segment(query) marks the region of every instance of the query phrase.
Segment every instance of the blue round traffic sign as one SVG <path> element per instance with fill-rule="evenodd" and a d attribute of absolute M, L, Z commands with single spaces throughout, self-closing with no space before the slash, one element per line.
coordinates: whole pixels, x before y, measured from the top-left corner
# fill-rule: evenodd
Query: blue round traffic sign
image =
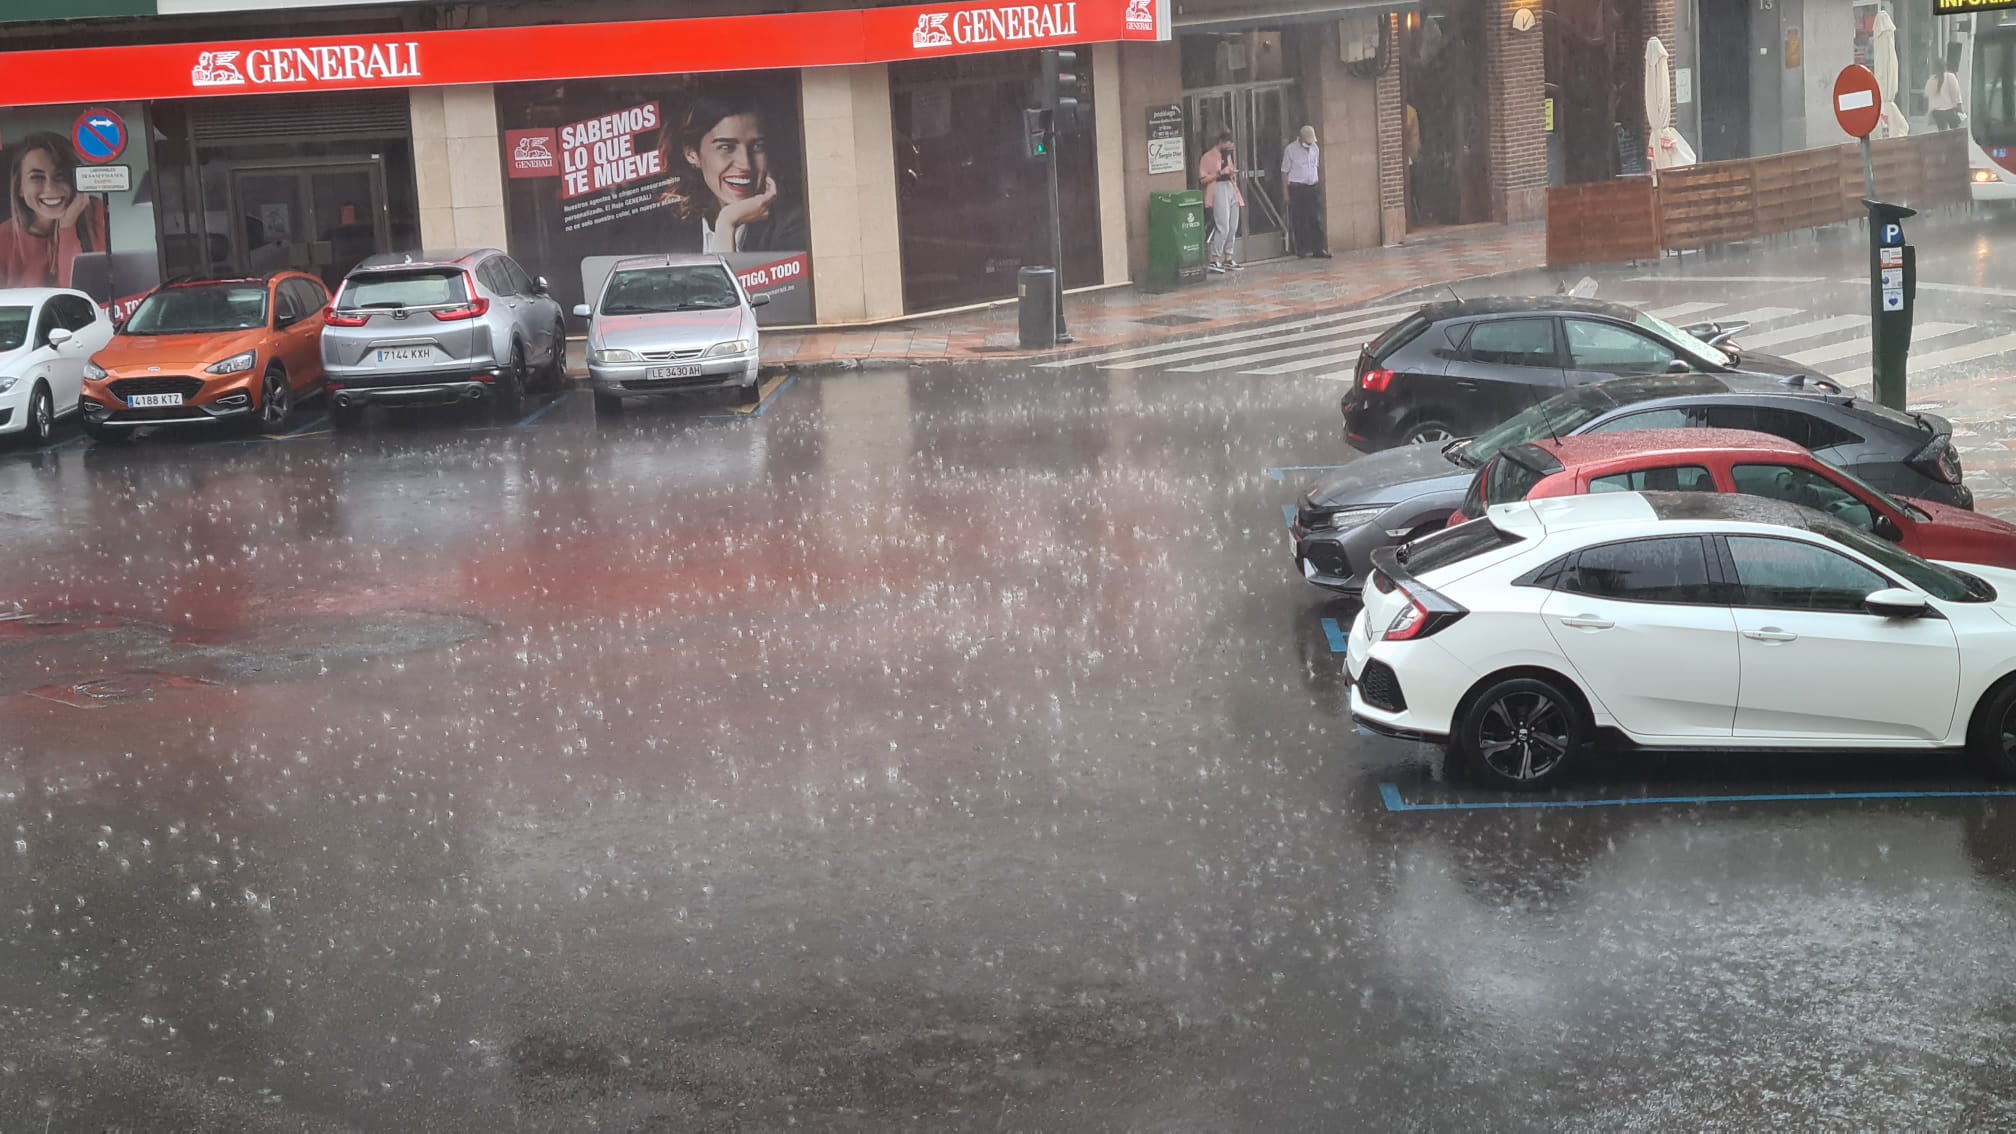
<path fill-rule="evenodd" d="M 85 163 L 102 164 L 113 162 L 122 155 L 127 143 L 126 127 L 121 117 L 112 111 L 104 109 L 92 109 L 79 116 L 73 128 L 72 140 L 79 158 Z"/>

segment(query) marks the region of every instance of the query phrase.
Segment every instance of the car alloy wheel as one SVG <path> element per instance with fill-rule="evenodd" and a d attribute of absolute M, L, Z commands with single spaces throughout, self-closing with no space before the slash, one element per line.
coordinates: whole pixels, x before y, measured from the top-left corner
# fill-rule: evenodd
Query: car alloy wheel
<path fill-rule="evenodd" d="M 1450 427 L 1440 421 L 1431 421 L 1418 424 L 1410 428 L 1407 439 L 1408 444 L 1443 443 L 1456 439 L 1456 434 Z"/>
<path fill-rule="evenodd" d="M 269 370 L 265 376 L 262 388 L 259 418 L 261 426 L 268 430 L 277 430 L 283 427 L 291 411 L 291 390 L 284 375 L 277 370 Z"/>
<path fill-rule="evenodd" d="M 1556 782 L 1581 745 L 1586 732 L 1584 713 L 1578 703 L 1555 681 L 1535 677 L 1512 677 L 1485 688 L 1469 704 L 1458 723 L 1456 748 L 1481 778 L 1502 789 L 1531 790 Z"/>
<path fill-rule="evenodd" d="M 527 363 L 522 345 L 514 344 L 509 367 L 495 380 L 493 393 L 497 415 L 502 418 L 517 418 L 523 411 L 527 381 Z"/>
<path fill-rule="evenodd" d="M 47 443 L 53 435 L 54 419 L 52 399 L 47 389 L 39 386 L 31 397 L 27 423 L 31 443 L 38 445 Z"/>

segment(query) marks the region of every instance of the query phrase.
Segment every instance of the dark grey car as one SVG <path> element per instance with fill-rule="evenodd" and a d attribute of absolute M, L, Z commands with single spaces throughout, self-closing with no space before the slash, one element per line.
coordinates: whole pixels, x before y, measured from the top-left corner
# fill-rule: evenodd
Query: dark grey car
<path fill-rule="evenodd" d="M 1930 414 L 1905 414 L 1849 395 L 1786 387 L 1780 380 L 1734 375 L 1693 374 L 1620 379 L 1574 388 L 1543 401 L 1472 440 L 1407 445 L 1362 457 L 1316 483 L 1300 503 L 1293 529 L 1295 568 L 1309 583 L 1352 594 L 1361 589 L 1373 550 L 1440 529 L 1461 503 L 1476 468 L 1506 446 L 1558 436 L 1651 429 L 1702 427 L 1746 429 L 1787 438 L 1888 493 L 1973 508 L 1973 493 L 1961 483 L 1962 469 L 1947 420 Z"/>

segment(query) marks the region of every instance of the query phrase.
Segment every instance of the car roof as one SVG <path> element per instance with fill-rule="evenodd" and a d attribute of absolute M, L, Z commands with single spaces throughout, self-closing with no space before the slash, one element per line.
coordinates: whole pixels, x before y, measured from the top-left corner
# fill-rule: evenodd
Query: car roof
<path fill-rule="evenodd" d="M 1546 498 L 1493 505 L 1486 513 L 1493 525 L 1503 530 L 1555 534 L 1596 527 L 1612 528 L 1621 539 L 1655 530 L 1664 521 L 1765 525 L 1812 531 L 1835 522 L 1816 512 L 1785 502 L 1750 495 L 1694 492 L 1623 492 Z"/>
<path fill-rule="evenodd" d="M 726 261 L 718 254 L 692 253 L 673 253 L 635 256 L 620 260 L 613 266 L 612 270 L 711 265 L 726 268 Z"/>
<path fill-rule="evenodd" d="M 501 254 L 496 248 L 474 248 L 470 249 L 426 249 L 373 255 L 360 262 L 352 271 L 373 271 L 409 267 L 443 267 L 464 265 L 488 255 Z"/>
<path fill-rule="evenodd" d="M 89 298 L 82 293 L 72 289 L 58 288 L 18 288 L 0 289 L 0 305 L 38 304 L 53 296 L 62 295 L 72 295 Z"/>
<path fill-rule="evenodd" d="M 1639 313 L 1637 309 L 1625 304 L 1561 295 L 1549 296 L 1493 296 L 1441 301 L 1424 305 L 1418 313 L 1434 321 L 1496 314 L 1590 314 L 1610 317 L 1629 322 Z"/>
<path fill-rule="evenodd" d="M 1676 428 L 1651 430 L 1589 433 L 1539 441 L 1507 449 L 1536 449 L 1550 455 L 1565 469 L 1638 457 L 1653 460 L 1675 457 L 1702 457 L 1713 454 L 1731 455 L 1806 456 L 1806 448 L 1776 435 L 1747 430 L 1712 428 Z"/>

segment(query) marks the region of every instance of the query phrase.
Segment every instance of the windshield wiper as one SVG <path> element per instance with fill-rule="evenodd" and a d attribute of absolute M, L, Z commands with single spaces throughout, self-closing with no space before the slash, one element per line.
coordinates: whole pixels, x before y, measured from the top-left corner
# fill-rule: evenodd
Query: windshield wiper
<path fill-rule="evenodd" d="M 1446 443 L 1440 451 L 1444 459 L 1463 467 L 1476 468 L 1477 464 L 1476 460 L 1468 455 L 1466 449 L 1476 438 L 1458 438 Z"/>

